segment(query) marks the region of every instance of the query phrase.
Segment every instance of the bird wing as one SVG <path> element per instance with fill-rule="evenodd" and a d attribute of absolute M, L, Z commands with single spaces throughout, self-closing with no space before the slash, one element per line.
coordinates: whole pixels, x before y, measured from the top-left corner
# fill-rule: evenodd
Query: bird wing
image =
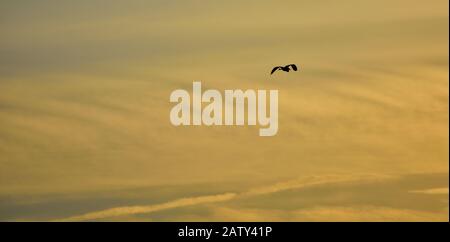
<path fill-rule="evenodd" d="M 297 71 L 298 69 L 296 65 L 294 64 L 290 64 L 290 65 L 294 71 Z"/>
<path fill-rule="evenodd" d="M 278 67 L 274 67 L 271 72 L 271 75 L 277 70 L 281 68 L 280 66 L 276 66 Z"/>

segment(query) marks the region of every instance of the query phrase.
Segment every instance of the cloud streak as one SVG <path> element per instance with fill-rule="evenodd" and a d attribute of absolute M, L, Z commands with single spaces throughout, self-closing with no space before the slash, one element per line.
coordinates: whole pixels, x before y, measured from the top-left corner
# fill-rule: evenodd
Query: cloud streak
<path fill-rule="evenodd" d="M 241 193 L 225 193 L 221 194 L 186 198 L 179 199 L 159 204 L 139 206 L 125 206 L 112 208 L 70 217 L 55 221 L 64 221 L 68 222 L 79 221 L 86 221 L 102 219 L 113 217 L 142 214 L 146 214 L 171 209 L 197 205 L 203 204 L 223 202 L 250 196 L 256 196 L 275 193 L 295 189 L 299 189 L 330 184 L 341 184 L 357 182 L 360 183 L 365 183 L 381 181 L 398 178 L 394 176 L 390 176 L 370 174 L 364 174 L 360 175 L 336 175 L 314 176 L 301 179 L 297 179 L 285 182 L 276 183 L 276 184 L 249 190 Z"/>
<path fill-rule="evenodd" d="M 216 202 L 223 202 L 232 199 L 237 195 L 234 193 L 225 193 L 223 194 L 206 196 L 202 196 L 189 198 L 184 198 L 164 203 L 154 205 L 138 206 L 130 206 L 118 207 L 84 214 L 79 216 L 75 216 L 63 219 L 56 221 L 81 221 L 101 219 L 111 217 L 149 213 L 170 209 L 183 207 L 202 204 Z"/>
<path fill-rule="evenodd" d="M 418 193 L 422 194 L 437 195 L 444 195 L 449 194 L 449 188 L 447 187 L 445 188 L 436 188 L 421 190 L 410 191 L 410 193 Z"/>
<path fill-rule="evenodd" d="M 349 183 L 356 182 L 363 183 L 371 182 L 384 181 L 388 179 L 394 179 L 398 177 L 385 175 L 367 174 L 362 174 L 360 175 L 333 175 L 313 176 L 305 178 L 292 180 L 290 181 L 277 183 L 273 185 L 264 187 L 257 188 L 249 191 L 242 194 L 244 196 L 252 196 L 268 194 L 289 190 L 305 188 L 309 187 L 316 186 L 331 184 Z"/>

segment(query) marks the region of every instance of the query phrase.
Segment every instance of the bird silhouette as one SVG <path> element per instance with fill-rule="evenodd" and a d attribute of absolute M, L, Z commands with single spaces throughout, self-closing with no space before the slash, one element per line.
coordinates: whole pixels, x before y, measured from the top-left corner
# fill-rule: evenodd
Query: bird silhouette
<path fill-rule="evenodd" d="M 283 71 L 288 72 L 290 71 L 290 67 L 292 67 L 292 70 L 297 71 L 298 69 L 296 65 L 294 64 L 288 64 L 290 65 L 282 66 L 277 66 L 272 69 L 271 74 L 271 75 L 278 70 L 282 70 Z"/>

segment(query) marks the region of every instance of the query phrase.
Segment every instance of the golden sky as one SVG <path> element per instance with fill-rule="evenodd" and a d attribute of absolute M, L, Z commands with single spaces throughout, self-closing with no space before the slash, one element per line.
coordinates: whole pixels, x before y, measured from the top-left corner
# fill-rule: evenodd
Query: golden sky
<path fill-rule="evenodd" d="M 341 1 L 229 1 L 97 0 L 66 1 L 45 0 L 41 1 L 0 1 L 0 220 L 30 220 L 241 221 L 448 221 L 449 139 L 448 0 L 419 1 L 394 0 L 368 1 L 349 0 Z M 169 94 L 176 89 L 191 90 L 193 81 L 201 81 L 204 89 L 279 89 L 279 130 L 275 137 L 258 137 L 258 127 L 173 127 L 169 120 L 170 109 Z M 299 72 L 268 75 L 273 66 L 294 63 L 302 68 Z"/>

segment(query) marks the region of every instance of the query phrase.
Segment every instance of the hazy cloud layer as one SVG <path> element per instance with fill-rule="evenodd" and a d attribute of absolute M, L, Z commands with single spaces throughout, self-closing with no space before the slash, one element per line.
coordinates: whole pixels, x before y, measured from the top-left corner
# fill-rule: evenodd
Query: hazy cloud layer
<path fill-rule="evenodd" d="M 286 1 L 283 5 L 276 1 L 208 1 L 192 0 L 172 2 L 159 0 L 107 1 L 45 1 L 0 1 L 0 164 L 0 219 L 5 220 L 54 220 L 107 209 L 150 204 L 151 218 L 139 215 L 119 216 L 114 219 L 146 220 L 213 219 L 221 210 L 248 211 L 248 217 L 271 218 L 270 211 L 275 211 L 274 218 L 295 220 L 296 216 L 282 216 L 287 201 L 307 202 L 312 214 L 317 214 L 319 209 L 342 210 L 356 214 L 361 208 L 383 214 L 395 209 L 406 221 L 408 212 L 449 214 L 446 210 L 428 211 L 449 197 L 441 197 L 448 185 L 443 182 L 428 183 L 448 177 L 449 159 L 448 5 L 448 0 L 420 1 Z M 204 89 L 279 89 L 279 130 L 277 136 L 266 139 L 257 135 L 258 127 L 173 127 L 169 121 L 169 92 L 181 88 L 191 90 L 193 81 L 201 81 Z M 416 179 L 412 188 L 396 183 L 363 191 L 350 189 L 347 193 L 336 195 L 335 203 L 323 205 L 314 192 L 291 198 L 282 191 L 310 191 L 302 186 L 360 182 L 359 174 L 374 174 L 371 179 L 390 180 L 404 174 L 432 174 L 425 179 Z M 238 194 L 221 207 L 208 209 L 210 205 L 177 206 L 181 198 L 199 198 L 228 192 Z M 269 75 L 271 66 L 296 62 L 301 68 L 300 72 Z M 160 212 L 152 208 L 165 204 L 171 208 Z M 388 202 L 377 200 L 385 196 L 397 198 Z M 265 207 L 258 203 L 258 198 L 271 197 L 264 201 Z M 270 195 L 283 193 L 282 201 Z M 209 183 L 216 188 L 196 186 Z M 398 199 L 397 192 L 409 194 Z M 134 189 L 144 192 L 142 196 L 136 195 Z M 300 209 L 302 216 L 310 216 Z"/>

